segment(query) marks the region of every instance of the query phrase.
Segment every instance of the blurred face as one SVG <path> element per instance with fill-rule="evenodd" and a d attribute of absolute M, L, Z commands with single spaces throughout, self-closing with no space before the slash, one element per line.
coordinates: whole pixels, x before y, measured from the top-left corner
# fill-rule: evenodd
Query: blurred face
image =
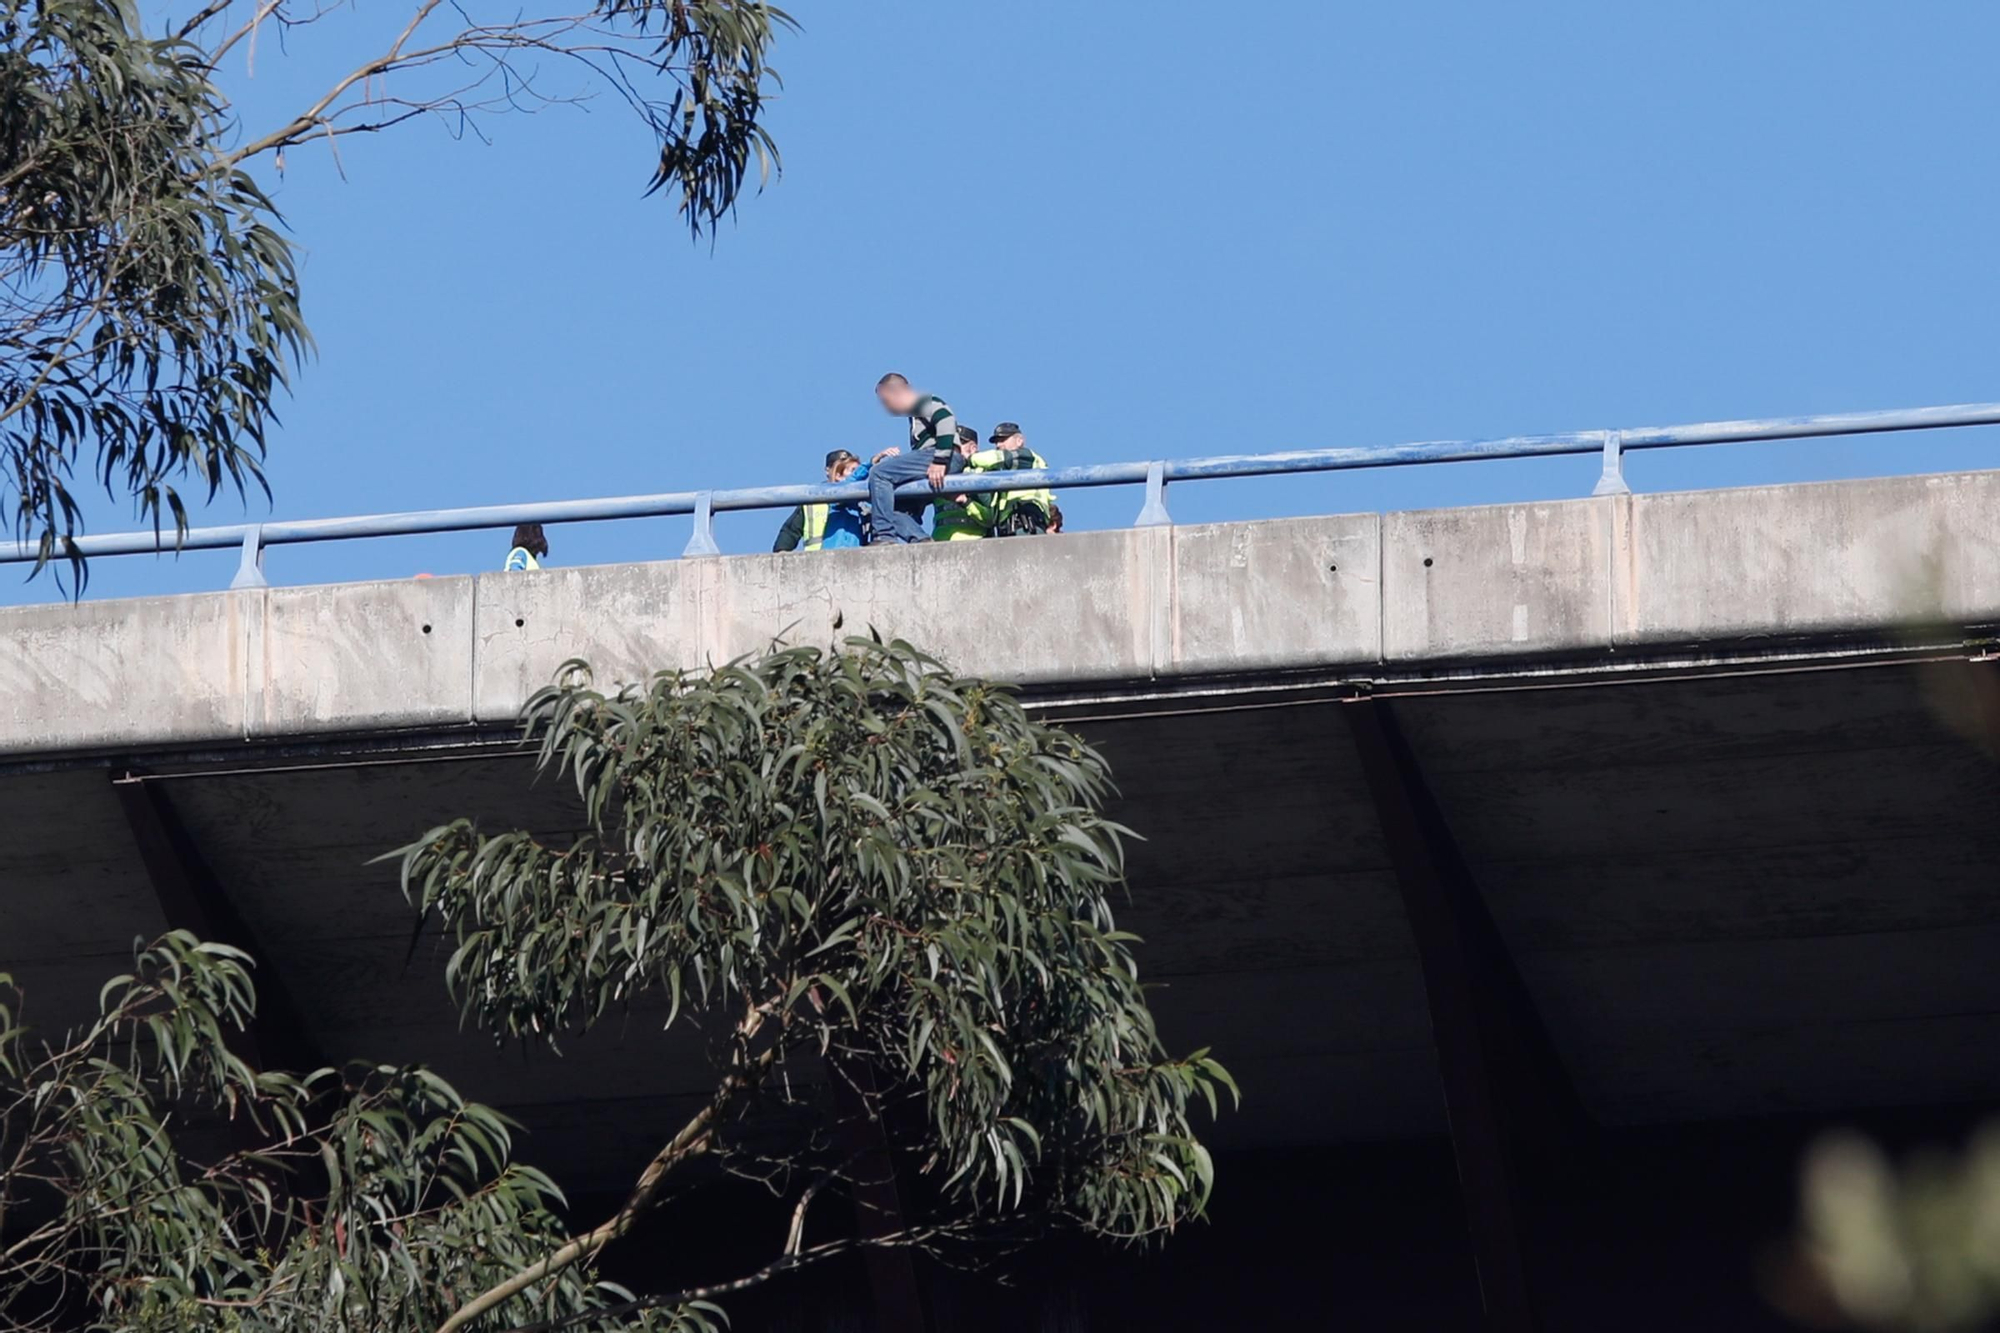
<path fill-rule="evenodd" d="M 1015 451 L 1025 446 L 1025 437 L 1020 434 L 1014 434 L 999 441 L 997 447 L 1007 451 Z"/>
<path fill-rule="evenodd" d="M 849 458 L 839 462 L 827 469 L 828 482 L 837 483 L 843 481 L 853 473 L 859 465 L 857 459 Z"/>
<path fill-rule="evenodd" d="M 911 386 L 904 384 L 879 385 L 875 393 L 888 413 L 894 415 L 907 415 L 915 403 L 918 394 Z"/>
<path fill-rule="evenodd" d="M 958 453 L 962 456 L 969 459 L 980 450 L 977 440 L 961 440 L 957 447 Z"/>

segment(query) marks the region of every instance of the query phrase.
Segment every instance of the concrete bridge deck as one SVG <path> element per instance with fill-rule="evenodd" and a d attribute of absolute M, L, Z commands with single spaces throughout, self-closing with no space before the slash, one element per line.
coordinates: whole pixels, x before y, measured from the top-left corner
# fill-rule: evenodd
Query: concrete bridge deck
<path fill-rule="evenodd" d="M 586 656 L 608 676 L 728 660 L 783 637 L 820 643 L 870 627 L 917 642 L 961 669 L 1056 694 L 1117 694 L 1160 683 L 1522 675 L 1536 661 L 1606 667 L 1725 654 L 1769 659 L 1792 646 L 1874 641 L 1910 622 L 1975 627 L 2000 621 L 2000 473 L 1984 472 L 1730 491 L 1614 496 L 1564 502 L 1066 534 L 1058 542 L 991 542 L 823 553 L 822 557 L 745 556 L 391 582 L 279 588 L 0 610 L 0 760 L 505 724 L 566 657 Z"/>
<path fill-rule="evenodd" d="M 647 1015 L 579 1044 L 563 1062 L 493 1052 L 459 1031 L 428 946 L 407 966 L 411 921 L 388 871 L 367 859 L 451 815 L 558 831 L 579 819 L 566 792 L 536 787 L 509 730 L 520 702 L 567 657 L 589 657 L 606 676 L 735 657 L 780 636 L 818 641 L 871 627 L 921 643 L 962 669 L 1016 681 L 1108 752 L 1124 789 L 1116 816 L 1138 830 L 1129 912 L 1171 1044 L 1212 1044 L 1245 1084 L 1246 1106 L 1216 1133 L 1224 1147 L 1332 1144 L 1444 1133 L 1434 940 L 1410 913 L 1413 852 L 1384 808 L 1384 762 L 1355 740 L 1354 710 L 1381 709 L 1408 747 L 1410 788 L 1434 801 L 1566 1082 L 1597 1125 L 1667 1124 L 2000 1100 L 2000 665 L 2000 472 L 1824 485 L 1069 535 L 1053 539 L 239 592 L 0 611 L 0 968 L 17 974 L 46 1023 L 80 1013 L 138 936 L 160 930 L 204 881 L 238 914 L 297 1006 L 303 1047 L 322 1055 L 425 1060 L 538 1129 L 529 1152 L 574 1182 L 621 1182 L 659 1124 L 705 1082 L 690 1038 L 662 1041 Z"/>

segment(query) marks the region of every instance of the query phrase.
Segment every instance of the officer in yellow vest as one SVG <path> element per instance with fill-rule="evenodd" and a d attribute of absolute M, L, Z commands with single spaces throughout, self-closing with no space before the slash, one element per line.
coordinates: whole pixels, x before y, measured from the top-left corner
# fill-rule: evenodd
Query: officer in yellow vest
<path fill-rule="evenodd" d="M 812 551 L 858 547 L 864 543 L 865 526 L 861 511 L 856 505 L 819 503 L 801 506 L 795 510 L 782 527 L 772 548 L 773 552 Z M 851 451 L 834 449 L 826 457 L 826 480 L 832 484 L 866 478 L 866 469 Z"/>
<path fill-rule="evenodd" d="M 933 541 L 957 541 L 981 539 L 991 535 L 999 496 L 992 494 L 959 494 L 935 501 L 932 534 Z M 977 431 L 967 427 L 957 427 L 957 450 L 950 467 L 952 474 L 967 470 L 985 470 L 973 460 L 980 457 Z"/>
<path fill-rule="evenodd" d="M 997 502 L 992 531 L 998 536 L 1044 534 L 1050 531 L 1056 507 L 1054 494 L 1046 488 L 996 493 L 992 498 Z M 1001 422 L 989 438 L 990 449 L 973 455 L 967 466 L 989 470 L 1041 470 L 1048 466 L 1044 459 L 1028 446 L 1020 426 L 1013 422 Z"/>

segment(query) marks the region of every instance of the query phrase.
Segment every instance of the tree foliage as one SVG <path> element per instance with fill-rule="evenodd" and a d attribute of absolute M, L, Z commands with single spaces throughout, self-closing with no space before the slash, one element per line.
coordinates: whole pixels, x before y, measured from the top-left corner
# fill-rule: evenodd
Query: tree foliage
<path fill-rule="evenodd" d="M 33 1042 L 12 987 L 0 976 L 0 1328 L 12 1333 L 83 1327 L 110 1330 L 416 1330 L 437 1327 L 464 1297 L 486 1288 L 563 1241 L 556 1188 L 544 1175 L 512 1161 L 509 1122 L 488 1108 L 465 1102 L 442 1080 L 423 1069 L 356 1066 L 297 1075 L 255 1069 L 228 1048 L 255 1006 L 247 959 L 235 950 L 176 932 L 139 951 L 133 971 L 104 985 L 97 1021 L 53 1043 Z M 578 1270 L 555 1275 L 516 1305 L 537 1317 L 606 1327 L 591 1314 L 629 1299 Z M 619 1320 L 614 1326 L 708 1333 L 703 1307 Z"/>
<path fill-rule="evenodd" d="M 257 481 L 271 401 L 305 342 L 289 247 L 277 229 L 269 202 L 244 170 L 218 166 L 212 147 L 227 132 L 227 118 L 198 51 L 180 42 L 143 38 L 131 9 L 105 0 L 6 0 L 0 18 L 0 425 L 16 532 L 39 541 L 42 562 L 65 552 L 82 515 L 70 482 L 81 459 L 109 490 L 130 494 L 147 520 L 185 524 L 187 510 L 171 479 L 193 476 L 212 497 L 219 487 Z"/>
<path fill-rule="evenodd" d="M 587 826 L 559 841 L 456 821 L 396 852 L 409 898 L 452 944 L 445 978 L 466 1016 L 498 1041 L 559 1042 L 637 1004 L 710 1031 L 715 1090 L 698 1112 L 662 1140 L 611 1217 L 575 1230 L 553 1181 L 514 1159 L 509 1123 L 424 1069 L 356 1065 L 296 1074 L 258 1069 L 236 1052 L 255 1005 L 246 957 L 177 933 L 139 951 L 134 971 L 105 985 L 97 1021 L 48 1045 L 34 1042 L 0 979 L 0 1330 L 368 1330 L 372 1333 L 609 1327 L 714 1333 L 728 1294 L 859 1246 L 964 1247 L 1063 1226 L 1128 1242 L 1161 1236 L 1203 1209 L 1214 1173 L 1193 1126 L 1235 1088 L 1206 1052 L 1170 1057 L 1154 1029 L 1130 938 L 1113 924 L 1123 831 L 1100 814 L 1111 779 L 1103 759 L 1071 734 L 1033 721 L 1005 688 L 958 678 L 907 645 L 857 640 L 838 650 L 790 649 L 704 673 L 673 672 L 606 694 L 574 663 L 527 713 L 543 769 L 575 783 Z M 718 1169 L 753 1176 L 780 1196 L 788 1223 L 762 1266 L 685 1290 L 627 1293 L 596 1281 L 598 1256 L 673 1192 L 717 1177 Z M 817 1199 L 864 1192 L 882 1164 L 852 1147 L 859 1121 L 888 1126 L 920 1179 L 904 1214 L 852 1235 L 816 1220 Z"/>
<path fill-rule="evenodd" d="M 665 999 L 669 1026 L 694 1011 L 729 1016 L 717 1098 L 649 1163 L 625 1209 L 554 1258 L 582 1260 L 629 1228 L 692 1157 L 734 1152 L 729 1127 L 801 1098 L 800 1085 L 863 1067 L 891 1107 L 906 1100 L 918 1121 L 936 1209 L 909 1228 L 912 1241 L 969 1234 L 1025 1216 L 1060 1219 L 1093 1233 L 1132 1240 L 1163 1233 L 1204 1205 L 1213 1169 L 1190 1124 L 1196 1106 L 1213 1113 L 1229 1076 L 1203 1052 L 1170 1059 L 1156 1035 L 1128 935 L 1115 929 L 1109 895 L 1122 878 L 1121 829 L 1099 813 L 1111 779 L 1103 759 L 1070 733 L 1034 722 L 1006 688 L 958 678 L 908 645 L 851 639 L 843 652 L 796 648 L 706 672 L 669 672 L 607 695 L 589 687 L 587 666 L 576 662 L 526 710 L 544 764 L 570 778 L 583 802 L 588 829 L 559 846 L 521 830 L 484 832 L 465 820 L 431 831 L 402 852 L 405 890 L 455 941 L 446 974 L 468 1017 L 499 1037 L 554 1042 L 650 995 Z M 838 1175 L 841 1163 L 802 1145 L 792 1160 Z M 808 1203 L 816 1176 L 796 1187 Z"/>
<path fill-rule="evenodd" d="M 759 0 L 603 0 L 581 11 L 516 11 L 487 22 L 441 0 L 411 0 L 372 56 L 272 128 L 246 132 L 221 86 L 226 56 L 254 51 L 260 30 L 290 36 L 347 7 L 344 0 L 213 0 L 186 21 L 149 30 L 133 0 L 0 0 L 0 460 L 0 494 L 18 539 L 36 545 L 39 568 L 61 559 L 80 585 L 87 566 L 74 540 L 83 526 L 77 476 L 133 503 L 142 522 L 185 530 L 190 482 L 205 500 L 263 485 L 262 462 L 276 399 L 310 346 L 289 240 L 253 169 L 281 165 L 286 149 L 431 118 L 460 135 L 492 115 L 612 94 L 640 117 L 658 146 L 647 188 L 668 194 L 696 237 L 712 227 L 777 160 L 762 118 L 774 76 L 767 55 L 790 17 Z"/>

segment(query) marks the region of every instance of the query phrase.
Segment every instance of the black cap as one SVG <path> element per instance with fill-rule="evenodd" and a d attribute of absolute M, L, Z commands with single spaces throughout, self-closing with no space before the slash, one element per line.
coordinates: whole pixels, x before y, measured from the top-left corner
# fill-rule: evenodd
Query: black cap
<path fill-rule="evenodd" d="M 960 425 L 957 429 L 957 438 L 960 443 L 977 443 L 979 437 L 976 429 Z"/>
<path fill-rule="evenodd" d="M 842 462 L 852 459 L 858 462 L 857 456 L 850 451 L 843 449 L 834 449 L 827 454 L 825 460 L 825 467 L 830 469 Z"/>
<path fill-rule="evenodd" d="M 997 443 L 1014 436 L 1023 434 L 1020 426 L 1013 422 L 1002 422 L 994 428 L 993 432 L 989 439 L 989 443 Z"/>

